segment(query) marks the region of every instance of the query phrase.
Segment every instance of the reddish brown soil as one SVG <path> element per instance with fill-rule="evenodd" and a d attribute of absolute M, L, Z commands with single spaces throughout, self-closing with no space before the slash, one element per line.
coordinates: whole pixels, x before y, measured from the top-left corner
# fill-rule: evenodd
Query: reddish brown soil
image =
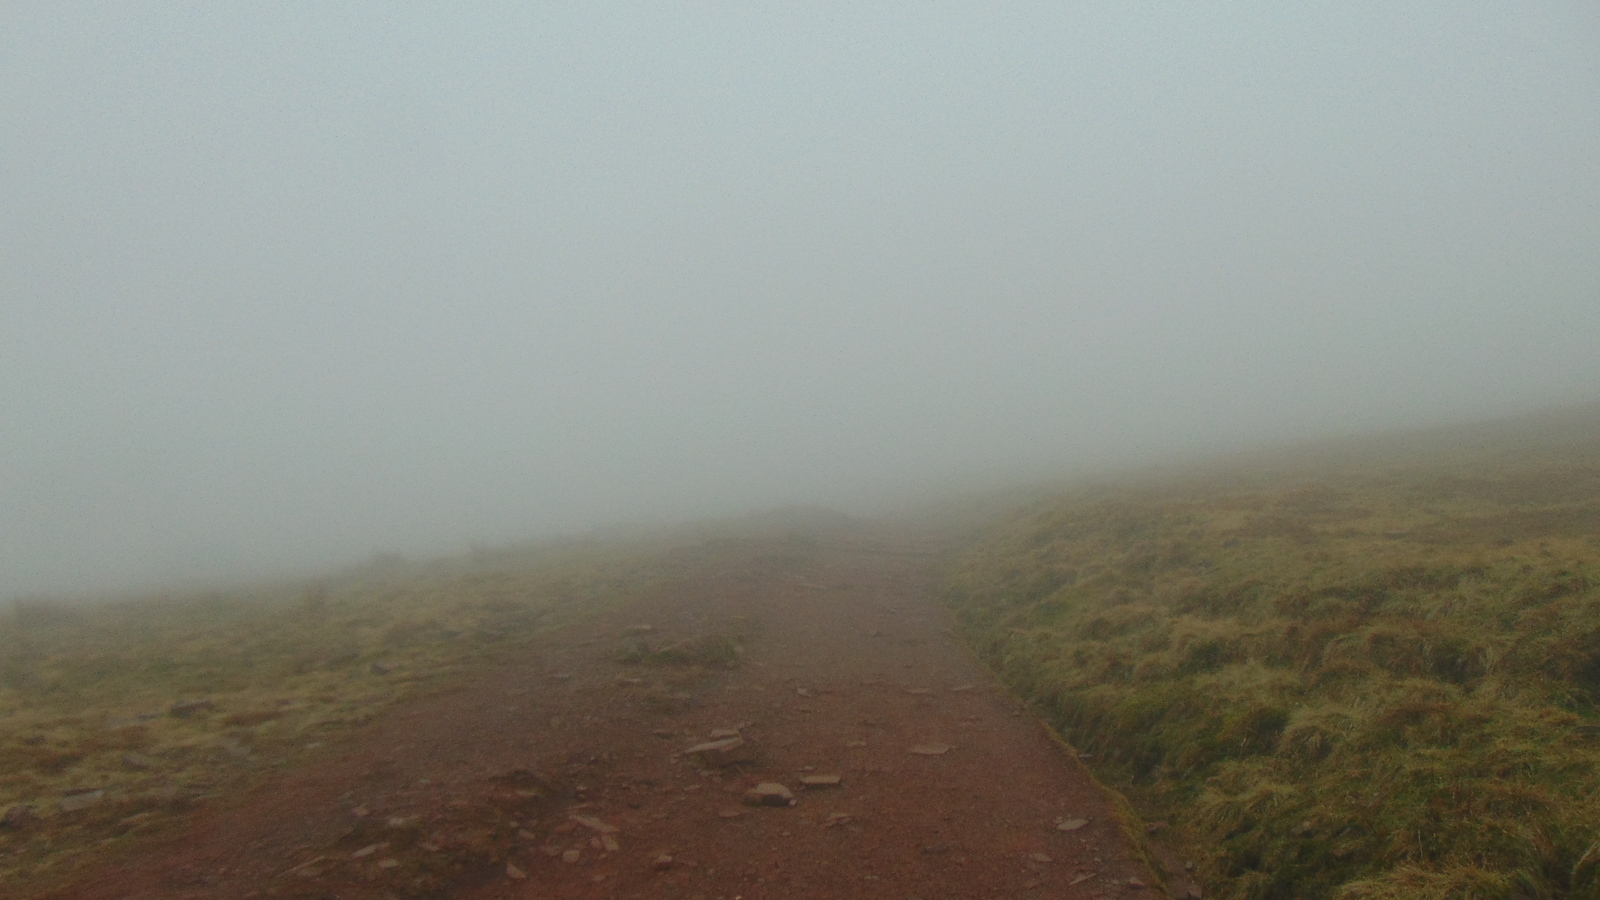
<path fill-rule="evenodd" d="M 48 894 L 53 898 L 371 898 L 441 896 L 472 898 L 1080 898 L 1164 896 L 1122 831 L 1107 799 L 1078 761 L 1005 696 L 951 636 L 945 611 L 932 601 L 929 554 L 859 538 L 823 546 L 777 540 L 724 545 L 684 561 L 687 574 L 645 599 L 548 636 L 527 657 L 459 690 L 412 703 L 331 750 L 326 764 L 287 773 L 245 800 L 200 812 L 184 839 L 153 846 Z M 745 654 L 732 668 L 618 660 L 633 641 L 653 645 L 740 633 Z M 683 752 L 720 729 L 737 727 L 754 759 L 725 767 L 711 766 Z M 751 808 L 740 801 L 759 782 L 782 782 L 797 795 L 793 806 Z M 841 785 L 804 790 L 805 774 L 838 774 Z M 947 744 L 941 755 L 914 755 L 911 747 Z M 1089 824 L 1066 832 L 1057 823 L 1079 817 Z"/>

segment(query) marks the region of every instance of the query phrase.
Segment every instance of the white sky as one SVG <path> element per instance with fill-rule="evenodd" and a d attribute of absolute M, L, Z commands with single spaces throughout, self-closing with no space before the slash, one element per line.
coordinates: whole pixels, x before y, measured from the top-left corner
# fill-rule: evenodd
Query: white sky
<path fill-rule="evenodd" d="M 385 550 L 425 553 L 642 518 L 701 516 L 800 501 L 856 508 L 939 486 L 1505 412 L 1600 397 L 1600 6 L 1575 2 L 1131 4 L 6 3 L 0 6 L 0 596 L 322 565 Z"/>

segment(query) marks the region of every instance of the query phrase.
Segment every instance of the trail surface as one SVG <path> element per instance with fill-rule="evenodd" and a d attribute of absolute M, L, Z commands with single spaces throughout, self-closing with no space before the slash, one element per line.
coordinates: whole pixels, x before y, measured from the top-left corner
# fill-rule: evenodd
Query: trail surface
<path fill-rule="evenodd" d="M 821 544 L 778 539 L 710 545 L 681 560 L 684 574 L 646 598 L 552 634 L 522 660 L 456 691 L 414 702 L 329 751 L 329 760 L 281 776 L 246 799 L 200 812 L 189 832 L 111 870 L 87 871 L 49 897 L 76 900 L 281 897 L 354 899 L 429 896 L 477 898 L 1086 898 L 1164 896 L 1122 832 L 1107 799 L 1078 761 L 1008 699 L 951 636 L 944 610 L 931 600 L 930 555 L 902 543 L 858 536 Z M 779 783 L 795 797 L 751 806 L 750 789 Z M 691 754 L 696 745 L 737 735 L 734 746 Z M 721 666 L 735 636 L 742 650 L 735 665 Z"/>

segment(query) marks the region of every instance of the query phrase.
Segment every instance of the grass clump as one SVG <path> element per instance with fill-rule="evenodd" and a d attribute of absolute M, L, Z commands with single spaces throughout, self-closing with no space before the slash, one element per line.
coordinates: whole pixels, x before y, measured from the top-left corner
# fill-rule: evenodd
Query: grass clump
<path fill-rule="evenodd" d="M 965 633 L 991 665 L 1092 760 L 1101 775 L 1179 827 L 1213 896 L 1232 898 L 1600 898 L 1600 454 L 1592 443 L 1543 453 L 1536 448 L 1314 470 L 1093 491 L 1042 502 L 1012 518 L 953 565 L 947 594 Z"/>

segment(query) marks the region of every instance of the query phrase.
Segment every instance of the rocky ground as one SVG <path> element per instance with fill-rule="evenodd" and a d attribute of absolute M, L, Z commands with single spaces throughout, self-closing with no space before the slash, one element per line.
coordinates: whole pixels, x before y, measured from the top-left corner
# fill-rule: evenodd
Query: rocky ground
<path fill-rule="evenodd" d="M 701 547 L 684 576 L 643 600 L 553 634 L 524 659 L 464 689 L 415 702 L 334 747 L 321 765 L 303 766 L 241 799 L 200 811 L 182 838 L 148 846 L 135 856 L 86 870 L 41 895 L 53 898 L 497 898 L 1093 898 L 1183 896 L 1193 889 L 1174 865 L 1164 887 L 1129 839 L 1109 800 L 1078 761 L 1000 691 L 950 634 L 944 611 L 932 599 L 931 553 L 905 541 L 857 536 L 833 541 L 762 540 Z"/>

